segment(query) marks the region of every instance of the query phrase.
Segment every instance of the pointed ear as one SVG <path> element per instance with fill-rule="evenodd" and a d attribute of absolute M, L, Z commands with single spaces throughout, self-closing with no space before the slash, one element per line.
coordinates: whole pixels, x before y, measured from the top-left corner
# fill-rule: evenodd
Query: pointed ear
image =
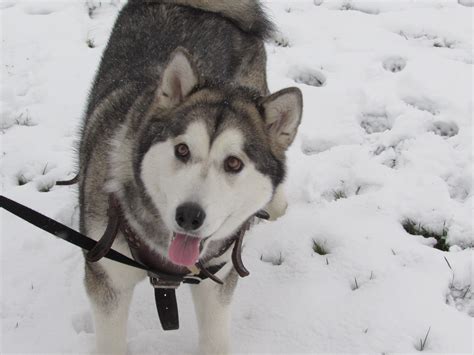
<path fill-rule="evenodd" d="M 260 104 L 263 111 L 267 132 L 273 144 L 278 148 L 284 151 L 291 145 L 296 135 L 298 127 L 301 121 L 303 103 L 302 92 L 297 88 L 293 87 L 281 90 L 263 99 Z"/>
<path fill-rule="evenodd" d="M 170 108 L 174 107 L 183 101 L 188 94 L 197 86 L 199 81 L 197 71 L 190 54 L 183 47 L 179 47 L 171 54 L 170 59 L 163 72 L 160 84 L 157 90 L 155 100 L 160 108 Z"/>

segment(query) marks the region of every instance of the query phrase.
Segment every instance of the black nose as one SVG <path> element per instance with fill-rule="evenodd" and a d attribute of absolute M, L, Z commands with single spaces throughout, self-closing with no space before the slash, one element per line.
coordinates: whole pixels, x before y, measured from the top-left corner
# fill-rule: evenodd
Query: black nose
<path fill-rule="evenodd" d="M 203 209 L 198 205 L 194 203 L 186 203 L 179 206 L 176 210 L 176 216 L 175 218 L 178 225 L 182 228 L 186 230 L 194 230 L 198 229 L 202 225 L 206 215 Z"/>

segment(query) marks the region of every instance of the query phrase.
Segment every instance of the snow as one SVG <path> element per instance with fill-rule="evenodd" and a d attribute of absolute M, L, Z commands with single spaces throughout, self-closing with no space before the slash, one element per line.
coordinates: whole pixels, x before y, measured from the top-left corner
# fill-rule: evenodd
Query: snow
<path fill-rule="evenodd" d="M 270 1 L 265 2 L 281 31 L 268 46 L 270 88 L 274 91 L 287 86 L 298 86 L 304 92 L 305 112 L 299 135 L 289 153 L 288 193 L 290 204 L 287 214 L 276 222 L 259 224 L 249 233 L 243 258 L 252 275 L 240 282 L 234 298 L 232 334 L 234 353 L 416 353 L 429 330 L 424 352 L 449 353 L 472 353 L 474 302 L 473 288 L 472 129 L 473 2 L 469 0 L 390 1 L 340 0 Z M 77 192 L 74 187 L 54 187 L 54 181 L 72 177 L 76 168 L 74 148 L 87 93 L 113 22 L 124 1 L 0 1 L 2 41 L 1 107 L 1 193 L 77 229 Z M 93 323 L 83 284 L 83 256 L 78 249 L 36 229 L 3 211 L 1 215 L 1 353 L 87 353 L 94 349 Z M 160 329 L 149 285 L 145 281 L 137 287 L 130 314 L 128 341 L 130 353 L 193 353 L 197 347 L 196 326 L 188 288 L 179 288 L 181 330 L 165 333 Z M 418 230 L 430 230 L 430 238 L 409 234 L 403 227 L 410 220 Z M 445 237 L 450 251 L 435 250 L 433 235 Z"/>

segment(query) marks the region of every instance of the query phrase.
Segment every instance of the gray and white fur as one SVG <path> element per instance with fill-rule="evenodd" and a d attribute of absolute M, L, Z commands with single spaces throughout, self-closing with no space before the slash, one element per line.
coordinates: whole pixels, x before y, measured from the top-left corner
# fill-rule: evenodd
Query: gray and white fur
<path fill-rule="evenodd" d="M 297 88 L 287 88 L 270 95 L 266 80 L 266 57 L 264 42 L 274 30 L 258 1 L 166 0 L 160 1 L 130 0 L 120 13 L 104 53 L 91 91 L 83 125 L 79 151 L 80 221 L 81 232 L 96 239 L 102 235 L 107 223 L 108 195 L 113 193 L 118 199 L 127 221 L 142 241 L 166 258 L 175 233 L 185 233 L 204 241 L 200 257 L 212 253 L 212 241 L 218 241 L 230 236 L 251 216 L 261 209 L 266 209 L 274 220 L 287 209 L 282 187 L 285 175 L 285 151 L 294 139 L 302 114 L 302 95 Z M 126 354 L 126 325 L 129 306 L 135 285 L 147 275 L 143 272 L 103 259 L 97 263 L 86 262 L 85 284 L 93 308 L 98 353 Z M 229 352 L 230 302 L 238 278 L 229 262 L 218 274 L 225 282 L 224 287 L 207 280 L 192 288 L 199 328 L 199 351 L 204 354 L 224 354 Z M 205 216 L 196 227 L 179 220 L 176 211 L 184 205 L 191 205 Z M 112 248 L 131 257 L 125 238 L 120 233 Z M 177 147 L 184 144 L 190 153 L 185 158 L 177 153 Z M 230 259 L 227 252 L 217 260 L 211 260 L 208 265 Z M 240 170 L 234 169 L 238 161 Z"/>

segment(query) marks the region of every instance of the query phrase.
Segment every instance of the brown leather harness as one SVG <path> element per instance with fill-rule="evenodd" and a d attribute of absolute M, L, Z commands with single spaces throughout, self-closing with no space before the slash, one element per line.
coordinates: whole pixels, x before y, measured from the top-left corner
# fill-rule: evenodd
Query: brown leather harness
<path fill-rule="evenodd" d="M 197 283 L 208 278 L 219 284 L 223 284 L 222 280 L 215 275 L 227 262 L 205 268 L 203 260 L 199 260 L 192 269 L 175 265 L 148 246 L 131 227 L 126 220 L 119 202 L 114 196 L 109 196 L 108 221 L 106 230 L 94 247 L 85 255 L 88 262 L 96 262 L 103 258 L 111 249 L 119 231 L 124 235 L 134 259 L 149 268 L 148 275 L 155 290 L 155 301 L 162 328 L 166 330 L 179 329 L 179 318 L 175 290 L 183 283 Z M 215 253 L 206 257 L 206 261 L 220 257 L 233 245 L 232 256 L 233 266 L 241 278 L 249 275 L 249 271 L 244 266 L 241 255 L 244 235 L 249 228 L 254 217 L 253 216 L 233 235 L 221 242 Z M 266 219 L 270 218 L 266 212 L 260 211 L 255 217 Z"/>

